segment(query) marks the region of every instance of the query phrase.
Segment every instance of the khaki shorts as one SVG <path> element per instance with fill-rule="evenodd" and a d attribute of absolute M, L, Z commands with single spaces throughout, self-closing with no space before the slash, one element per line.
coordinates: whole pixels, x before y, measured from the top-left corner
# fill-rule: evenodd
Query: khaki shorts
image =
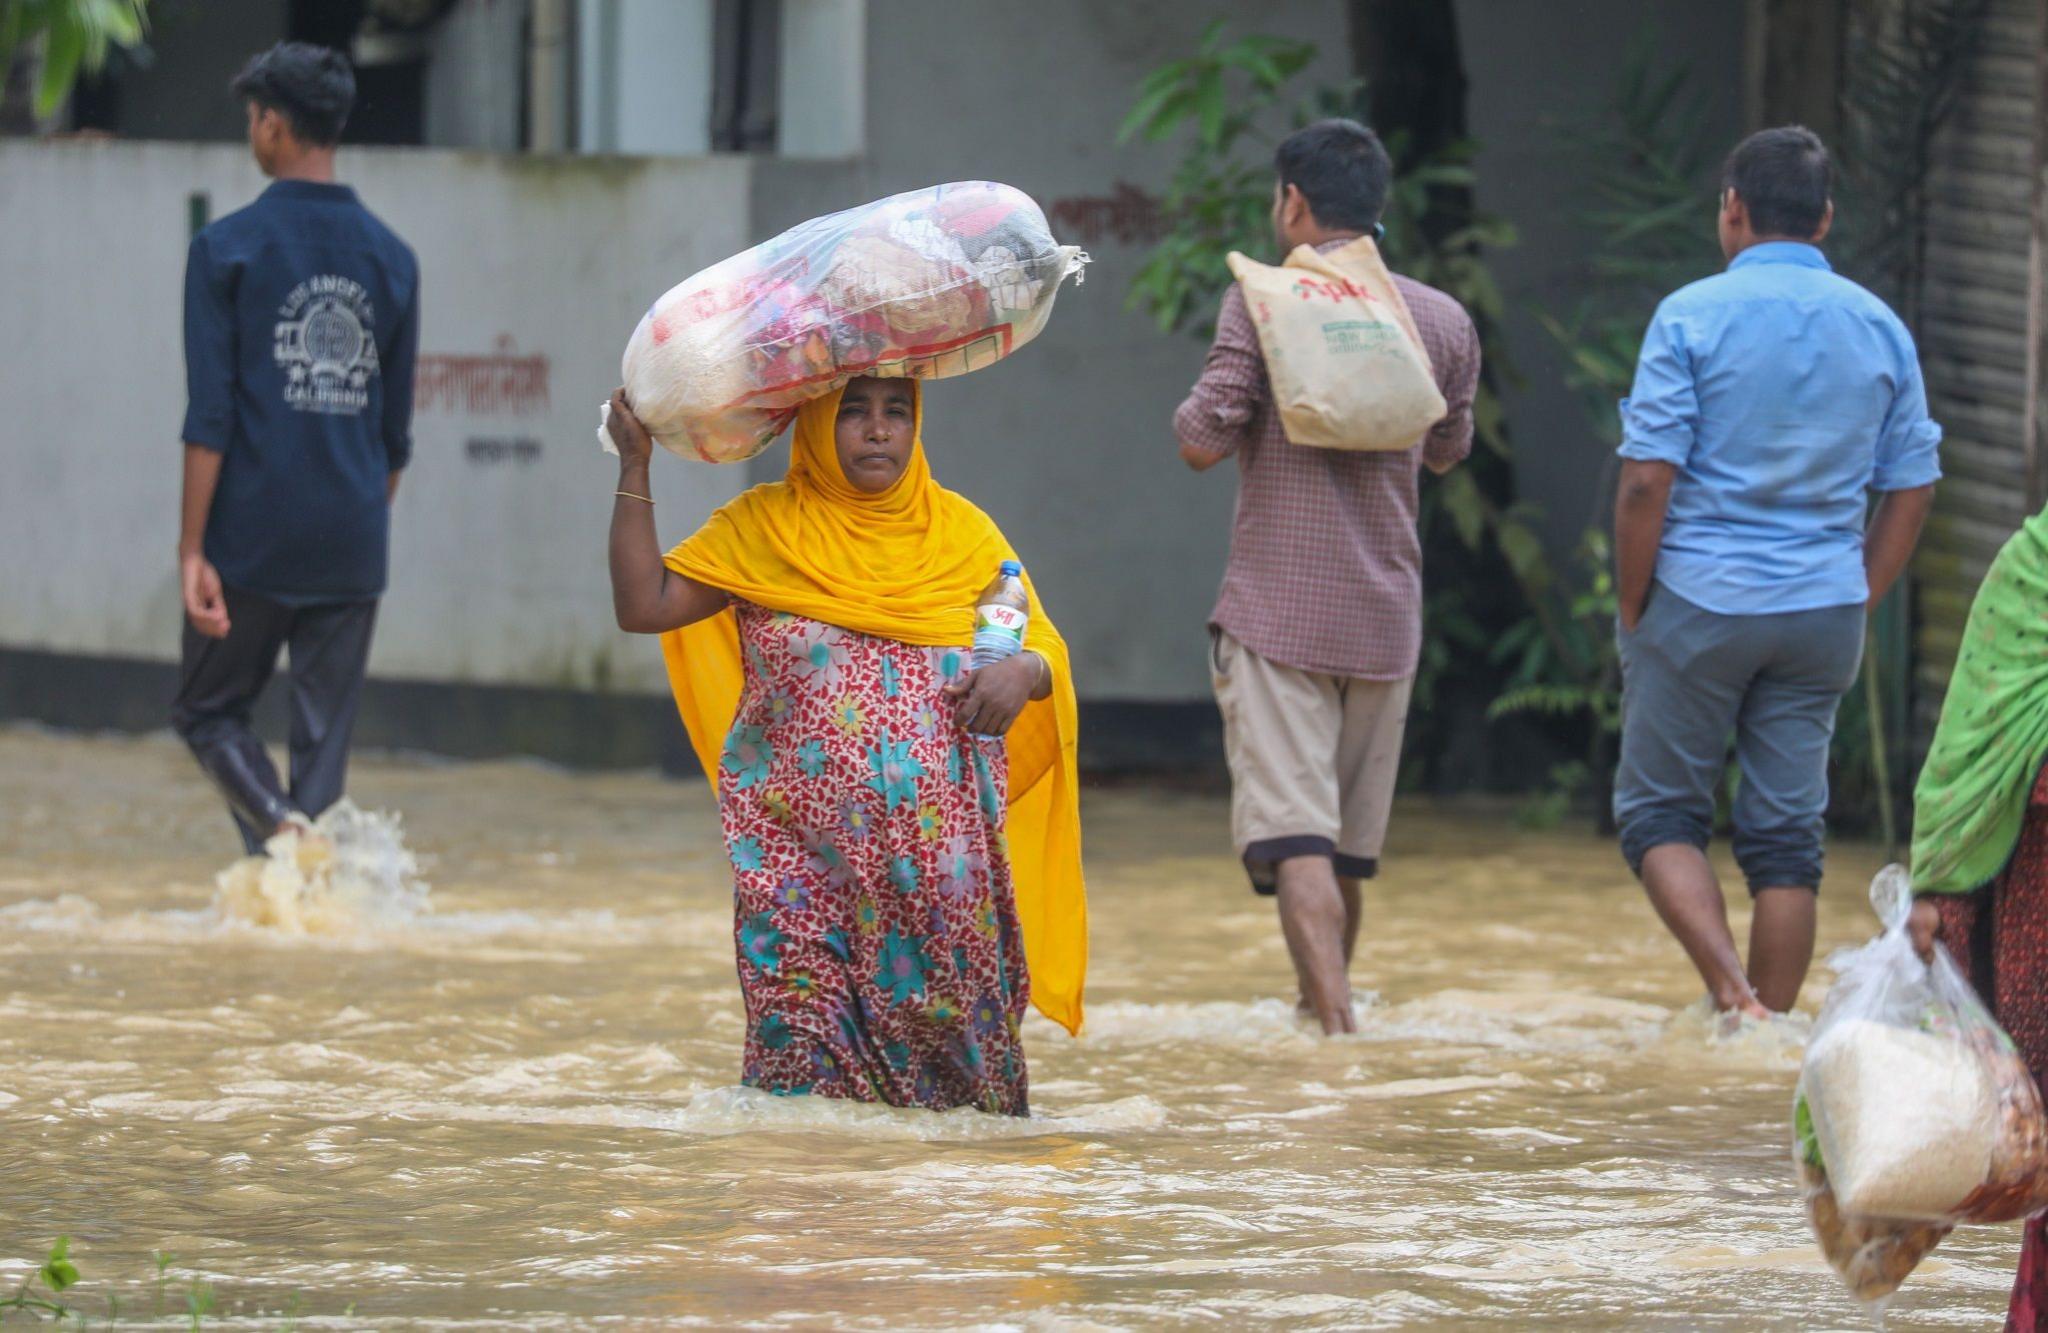
<path fill-rule="evenodd" d="M 1233 839 L 1257 893 L 1274 894 L 1277 863 L 1295 856 L 1331 856 L 1337 875 L 1361 879 L 1375 876 L 1388 822 L 1413 679 L 1374 681 L 1302 671 L 1261 657 L 1220 629 L 1212 628 L 1211 678 L 1224 723 L 1227 757 L 1233 782 Z"/>

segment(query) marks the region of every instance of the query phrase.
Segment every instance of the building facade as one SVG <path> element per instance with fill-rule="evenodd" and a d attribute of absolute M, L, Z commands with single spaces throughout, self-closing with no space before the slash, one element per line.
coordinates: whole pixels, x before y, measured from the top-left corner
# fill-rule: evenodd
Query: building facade
<path fill-rule="evenodd" d="M 532 753 L 586 763 L 686 762 L 653 645 L 612 628 L 603 551 L 611 480 L 592 433 L 627 334 L 652 297 L 704 265 L 817 213 L 945 179 L 999 178 L 1038 197 L 1061 236 L 1095 254 L 1086 285 L 1068 288 L 1041 339 L 1002 367 L 933 387 L 927 430 L 938 475 L 991 511 L 1017 542 L 1073 644 L 1090 763 L 1098 768 L 1210 765 L 1219 757 L 1202 630 L 1226 553 L 1233 495 L 1228 473 L 1196 478 L 1175 464 L 1169 416 L 1197 372 L 1203 347 L 1126 308 L 1127 284 L 1164 224 L 1157 205 L 1178 145 L 1118 145 L 1115 131 L 1145 73 L 1193 49 L 1212 20 L 1316 42 L 1313 83 L 1348 77 L 1345 3 L 1275 0 L 1252 16 L 1222 0 L 934 4 L 922 0 L 156 0 L 151 61 L 84 87 L 49 136 L 0 141 L 0 292 L 0 392 L 13 407 L 1 424 L 0 557 L 18 577 L 0 601 L 0 714 L 100 726 L 159 726 L 180 622 L 173 567 L 181 382 L 178 306 L 184 247 L 194 225 L 244 203 L 260 190 L 225 83 L 249 52 L 287 36 L 346 45 L 360 64 L 362 97 L 342 171 L 422 257 L 425 313 L 415 464 L 396 511 L 393 571 L 362 729 L 365 742 L 454 753 Z M 1745 47 L 1760 20 L 1740 7 L 1667 0 L 1459 0 L 1472 134 L 1481 142 L 1479 203 L 1516 221 L 1524 243 L 1494 257 L 1522 379 L 1505 387 L 1524 493 L 1543 506 L 1560 557 L 1598 508 L 1604 454 L 1538 316 L 1573 300 L 1575 215 L 1591 204 L 1570 128 L 1601 109 L 1626 50 L 1646 30 L 1698 60 L 1713 135 L 1742 129 Z M 720 501 L 781 470 L 781 450 L 732 469 L 659 460 L 660 531 L 678 540 Z"/>

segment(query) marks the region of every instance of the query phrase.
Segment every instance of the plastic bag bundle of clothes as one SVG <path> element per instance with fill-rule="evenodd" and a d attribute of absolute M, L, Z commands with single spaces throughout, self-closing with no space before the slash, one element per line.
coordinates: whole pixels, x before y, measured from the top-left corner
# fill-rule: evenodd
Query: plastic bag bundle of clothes
<path fill-rule="evenodd" d="M 1876 941 L 1832 959 L 1838 975 L 1806 1049 L 1794 1107 L 1794 1161 L 1810 1222 L 1827 1258 L 1857 1298 L 1874 1301 L 1890 1294 L 1957 1224 L 2008 1222 L 2048 1209 L 2048 1124 L 2037 1084 L 2011 1041 L 1940 946 L 1930 963 L 1916 955 L 1906 929 L 1912 894 L 1906 872 L 1895 865 L 1879 873 L 1870 894 L 1886 930 Z"/>
<path fill-rule="evenodd" d="M 790 423 L 801 404 L 861 375 L 938 379 L 984 368 L 1029 342 L 1045 325 L 1061 283 L 1089 261 L 1080 249 L 1057 244 L 1037 203 L 1015 188 L 991 182 L 963 182 L 912 191 L 807 222 L 691 277 L 662 296 L 642 318 L 623 355 L 623 381 L 634 412 L 662 445 L 681 456 L 715 462 L 741 461 L 762 451 Z"/>

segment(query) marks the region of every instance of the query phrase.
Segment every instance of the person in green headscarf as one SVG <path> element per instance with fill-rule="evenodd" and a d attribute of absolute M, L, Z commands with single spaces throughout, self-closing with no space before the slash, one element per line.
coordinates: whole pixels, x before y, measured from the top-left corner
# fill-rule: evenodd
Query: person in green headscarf
<path fill-rule="evenodd" d="M 1938 938 L 1945 944 L 2015 1041 L 2038 1081 L 2048 1069 L 2048 780 L 2042 772 L 2048 760 L 2048 511 L 2030 518 L 2000 551 L 1975 598 L 1933 742 L 1916 787 L 1912 871 L 1916 900 L 1909 928 L 1924 955 Z M 2048 1328 L 2048 1219 L 2028 1222 L 2007 1327 Z"/>
<path fill-rule="evenodd" d="M 1999 552 L 1973 604 L 1937 730 L 1916 788 L 1912 867 L 1915 892 L 1922 895 L 1963 895 L 1988 886 L 2006 868 L 2020 842 L 2032 788 L 2048 752 L 2048 510 L 2029 519 Z"/>

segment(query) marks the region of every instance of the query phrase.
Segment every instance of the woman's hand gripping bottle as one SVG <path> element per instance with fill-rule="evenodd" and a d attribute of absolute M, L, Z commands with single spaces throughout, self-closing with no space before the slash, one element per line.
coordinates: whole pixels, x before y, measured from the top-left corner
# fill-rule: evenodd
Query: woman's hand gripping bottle
<path fill-rule="evenodd" d="M 1001 562 L 998 573 L 977 599 L 970 666 L 975 671 L 1006 659 L 1022 649 L 1029 621 L 1029 598 L 1022 579 L 1022 565 L 1013 559 Z M 978 735 L 977 739 L 994 739 Z"/>

